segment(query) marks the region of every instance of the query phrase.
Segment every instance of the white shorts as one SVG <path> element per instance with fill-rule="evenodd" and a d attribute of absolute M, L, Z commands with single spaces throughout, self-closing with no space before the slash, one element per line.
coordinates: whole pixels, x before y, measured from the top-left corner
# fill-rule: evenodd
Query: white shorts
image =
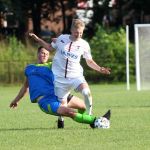
<path fill-rule="evenodd" d="M 83 76 L 76 78 L 69 78 L 59 77 L 55 76 L 54 84 L 55 86 L 55 94 L 58 98 L 60 101 L 67 99 L 68 95 L 69 95 L 71 90 L 74 89 L 75 91 L 79 91 L 76 89 L 78 88 L 80 84 L 85 83 L 87 83 L 84 77 L 85 76 Z"/>

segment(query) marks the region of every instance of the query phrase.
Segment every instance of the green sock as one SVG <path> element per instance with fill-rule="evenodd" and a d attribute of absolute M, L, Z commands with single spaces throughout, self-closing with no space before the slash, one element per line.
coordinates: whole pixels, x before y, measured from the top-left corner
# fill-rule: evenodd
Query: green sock
<path fill-rule="evenodd" d="M 93 123 L 96 117 L 90 115 L 77 113 L 75 117 L 74 116 L 73 120 L 80 123 L 91 124 Z"/>
<path fill-rule="evenodd" d="M 78 113 L 83 114 L 87 113 L 86 112 L 86 110 L 84 110 L 78 109 Z"/>

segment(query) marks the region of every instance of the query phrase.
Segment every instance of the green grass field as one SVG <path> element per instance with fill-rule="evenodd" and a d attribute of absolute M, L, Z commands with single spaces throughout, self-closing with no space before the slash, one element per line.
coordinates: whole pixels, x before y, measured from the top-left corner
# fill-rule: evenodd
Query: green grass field
<path fill-rule="evenodd" d="M 69 118 L 65 118 L 65 129 L 56 129 L 56 117 L 45 114 L 38 108 L 37 104 L 31 104 L 29 100 L 29 95 L 22 99 L 18 108 L 13 110 L 9 108 L 9 104 L 11 100 L 15 97 L 19 89 L 19 86 L 0 86 L 0 150 L 67 150 L 150 150 L 150 91 L 143 91 L 137 92 L 133 84 L 130 91 L 126 91 L 125 85 L 91 85 L 92 95 L 93 95 L 94 111 L 93 113 L 97 116 L 103 115 L 106 111 L 110 108 L 112 112 L 111 123 L 111 129 L 91 129 L 88 125 L 80 124 L 75 122 Z"/>

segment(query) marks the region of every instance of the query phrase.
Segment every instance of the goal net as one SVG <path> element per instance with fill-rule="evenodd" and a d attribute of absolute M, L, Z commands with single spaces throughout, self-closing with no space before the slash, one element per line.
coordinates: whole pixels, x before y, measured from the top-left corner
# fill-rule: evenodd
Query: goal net
<path fill-rule="evenodd" d="M 150 24 L 135 24 L 134 28 L 135 30 L 135 50 L 136 68 L 136 76 L 137 90 L 146 90 L 150 89 Z"/>

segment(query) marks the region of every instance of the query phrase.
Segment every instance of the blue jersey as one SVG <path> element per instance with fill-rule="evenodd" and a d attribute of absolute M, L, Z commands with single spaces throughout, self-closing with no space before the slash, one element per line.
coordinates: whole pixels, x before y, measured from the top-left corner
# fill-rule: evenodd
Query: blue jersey
<path fill-rule="evenodd" d="M 40 96 L 52 96 L 56 95 L 54 93 L 54 83 L 53 85 L 54 80 L 54 76 L 51 70 L 51 66 L 52 64 L 50 61 L 49 63 L 41 64 L 32 64 L 28 65 L 25 69 L 25 74 L 27 78 L 29 85 L 29 90 L 31 102 L 35 102 L 35 99 L 39 97 Z"/>

